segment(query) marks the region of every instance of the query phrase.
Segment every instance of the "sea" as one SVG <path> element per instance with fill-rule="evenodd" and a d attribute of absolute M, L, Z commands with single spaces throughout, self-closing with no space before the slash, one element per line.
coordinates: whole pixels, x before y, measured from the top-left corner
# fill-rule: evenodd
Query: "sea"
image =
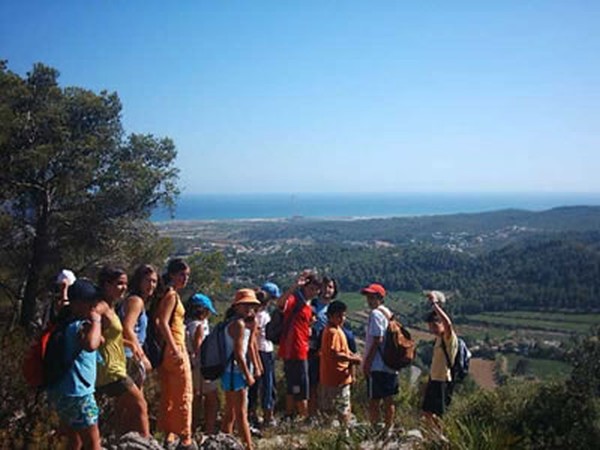
<path fill-rule="evenodd" d="M 156 209 L 150 218 L 157 222 L 172 220 L 203 220 L 282 219 L 289 218 L 350 219 L 396 217 L 482 212 L 509 209 L 518 209 L 538 211 L 564 206 L 600 206 L 600 192 L 598 193 L 354 193 L 324 194 L 310 193 L 286 194 L 282 193 L 266 194 L 182 194 L 177 201 L 174 218 L 164 209 Z"/>

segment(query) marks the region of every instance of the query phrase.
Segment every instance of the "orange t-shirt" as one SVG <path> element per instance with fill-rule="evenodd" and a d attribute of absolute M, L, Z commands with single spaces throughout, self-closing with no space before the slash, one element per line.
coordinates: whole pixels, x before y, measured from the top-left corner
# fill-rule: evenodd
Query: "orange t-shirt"
<path fill-rule="evenodd" d="M 341 328 L 327 324 L 323 331 L 320 352 L 320 376 L 319 380 L 323 385 L 332 387 L 346 385 L 351 383 L 352 379 L 350 362 L 346 361 L 338 361 L 335 357 L 336 353 L 350 354 L 350 352 L 345 334 Z"/>

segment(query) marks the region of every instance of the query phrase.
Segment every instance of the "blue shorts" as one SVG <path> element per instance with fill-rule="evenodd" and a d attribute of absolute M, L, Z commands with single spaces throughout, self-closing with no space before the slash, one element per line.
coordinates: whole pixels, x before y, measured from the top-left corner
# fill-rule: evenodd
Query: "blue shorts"
<path fill-rule="evenodd" d="M 221 386 L 224 391 L 238 391 L 243 389 L 247 387 L 247 382 L 245 378 L 242 373 L 236 372 L 232 372 L 226 371 L 221 377 Z"/>
<path fill-rule="evenodd" d="M 98 420 L 99 410 L 93 393 L 84 396 L 76 397 L 71 397 L 55 393 L 48 393 L 50 406 L 56 410 L 61 422 L 74 429 L 82 429 L 90 427 L 97 424 Z"/>
<path fill-rule="evenodd" d="M 367 379 L 367 391 L 369 400 L 377 400 L 386 398 L 397 394 L 399 390 L 398 377 L 396 373 L 392 373 L 380 371 L 372 371 Z"/>

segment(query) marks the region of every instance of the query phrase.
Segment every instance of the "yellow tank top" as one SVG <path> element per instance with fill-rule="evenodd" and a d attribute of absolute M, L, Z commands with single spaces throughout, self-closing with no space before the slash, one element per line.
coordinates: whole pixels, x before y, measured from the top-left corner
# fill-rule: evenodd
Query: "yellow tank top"
<path fill-rule="evenodd" d="M 127 377 L 126 366 L 126 360 L 123 339 L 123 330 L 121 322 L 117 314 L 113 311 L 109 327 L 103 330 L 104 343 L 100 346 L 99 351 L 102 361 L 99 362 L 97 368 L 97 377 L 96 386 L 103 386 L 123 378 Z"/>

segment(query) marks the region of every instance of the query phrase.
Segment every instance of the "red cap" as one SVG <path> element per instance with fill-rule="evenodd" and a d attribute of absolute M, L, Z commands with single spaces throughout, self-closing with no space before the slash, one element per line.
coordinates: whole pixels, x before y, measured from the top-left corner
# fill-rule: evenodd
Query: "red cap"
<path fill-rule="evenodd" d="M 386 295 L 386 291 L 384 287 L 380 284 L 377 283 L 373 283 L 368 286 L 362 289 L 361 288 L 361 293 L 364 294 L 378 294 L 383 299 Z"/>

